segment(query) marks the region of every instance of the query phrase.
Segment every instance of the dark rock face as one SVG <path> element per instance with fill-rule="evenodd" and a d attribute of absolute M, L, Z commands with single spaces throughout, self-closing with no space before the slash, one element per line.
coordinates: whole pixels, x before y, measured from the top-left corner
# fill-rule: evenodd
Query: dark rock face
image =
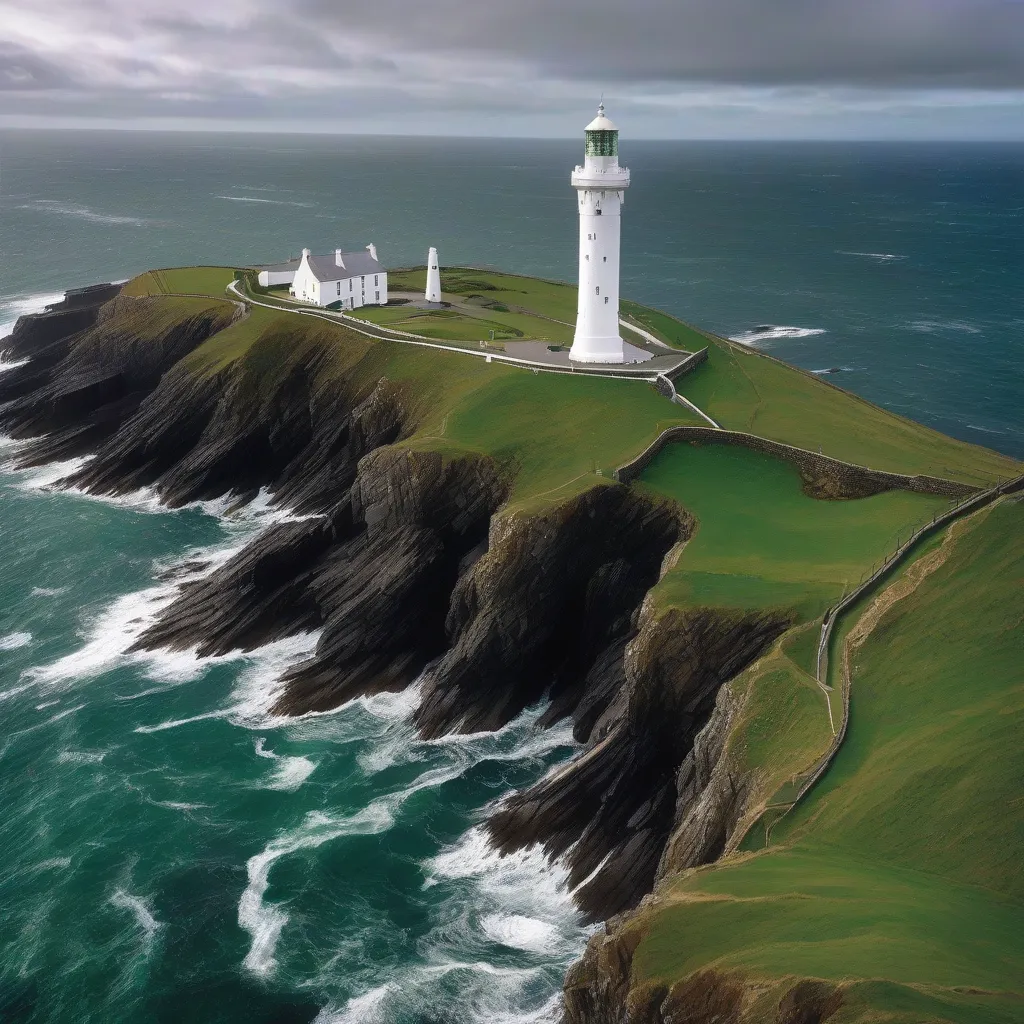
<path fill-rule="evenodd" d="M 547 692 L 553 700 L 545 725 L 581 710 L 577 731 L 584 739 L 622 682 L 616 657 L 646 591 L 656 582 L 664 556 L 689 526 L 675 509 L 656 503 L 621 486 L 596 487 L 546 514 L 533 516 L 511 515 L 493 523 L 488 553 L 458 582 L 446 621 L 452 647 L 425 677 L 423 699 L 415 718 L 422 733 L 429 737 L 456 730 L 467 732 L 500 728 Z"/>
<path fill-rule="evenodd" d="M 655 982 L 643 982 L 632 976 L 632 959 L 641 938 L 639 930 L 611 926 L 592 937 L 582 958 L 570 967 L 564 985 L 564 1024 L 753 1024 L 824 1024 L 838 1012 L 844 1000 L 842 987 L 812 979 L 801 980 L 784 992 L 777 1004 L 759 997 L 763 981 L 749 985 L 743 975 L 714 969 L 704 969 L 670 986 Z"/>
<path fill-rule="evenodd" d="M 624 661 L 625 686 L 596 725 L 589 749 L 582 756 L 531 789 L 516 795 L 487 824 L 496 845 L 505 852 L 540 841 L 551 856 L 566 856 L 577 902 L 589 920 L 598 921 L 633 907 L 652 888 L 662 854 L 676 818 L 680 786 L 680 769 L 692 755 L 696 738 L 709 720 L 721 685 L 738 673 L 788 627 L 783 615 L 696 610 L 685 614 L 675 611 L 644 625 L 626 649 Z M 714 835 L 699 848 L 698 864 L 718 857 L 726 837 Z"/>
<path fill-rule="evenodd" d="M 585 751 L 567 766 L 511 800 L 487 823 L 494 842 L 505 851 L 541 842 L 551 856 L 565 856 L 583 914 L 595 921 L 636 906 L 661 875 L 719 857 L 743 808 L 744 781 L 728 777 L 721 755 L 735 712 L 726 683 L 787 627 L 785 616 L 699 609 L 656 618 L 644 602 L 672 548 L 692 535 L 694 523 L 686 513 L 621 484 L 598 486 L 544 513 L 498 512 L 507 499 L 510 481 L 492 459 L 474 454 L 452 458 L 398 446 L 416 427 L 404 391 L 384 378 L 357 386 L 332 367 L 337 336 L 319 338 L 315 328 L 258 340 L 244 360 L 204 373 L 181 361 L 233 319 L 231 305 L 164 323 L 160 299 L 113 298 L 117 290 L 104 286 L 75 293 L 49 312 L 20 321 L 4 353 L 31 361 L 0 376 L 0 429 L 35 441 L 22 456 L 27 463 L 92 453 L 72 482 L 93 492 L 115 494 L 151 485 L 168 506 L 235 493 L 242 501 L 264 487 L 307 518 L 277 524 L 208 576 L 187 581 L 139 646 L 197 649 L 201 656 L 252 648 L 300 631 L 323 630 L 315 655 L 289 672 L 274 711 L 283 715 L 328 710 L 362 694 L 403 688 L 423 674 L 423 698 L 415 718 L 422 735 L 496 729 L 547 695 L 542 726 L 570 717 Z M 632 983 L 631 962 L 637 939 L 615 930 L 595 938 L 566 981 L 566 1019 L 572 1022 L 734 1020 L 733 982 L 717 975 L 673 988 Z M 779 1024 L 826 1020 L 835 994 L 797 990 L 779 1009 Z"/>
<path fill-rule="evenodd" d="M 284 715 L 331 709 L 359 695 L 407 686 L 445 646 L 445 610 L 463 560 L 485 537 L 490 516 L 505 498 L 506 484 L 490 460 L 473 457 L 445 461 L 440 455 L 383 447 L 364 458 L 348 494 L 329 514 L 277 526 L 261 535 L 230 562 L 205 578 L 186 584 L 158 623 L 139 640 L 140 647 L 197 648 L 202 655 L 252 648 L 295 632 L 324 627 L 315 656 L 286 676 L 286 689 L 274 710 Z"/>
<path fill-rule="evenodd" d="M 172 323 L 152 333 L 140 334 L 138 328 L 154 318 L 160 299 L 115 298 L 100 306 L 87 305 L 84 294 L 73 300 L 82 304 L 18 320 L 10 349 L 15 355 L 32 355 L 28 363 L 5 372 L 0 384 L 0 426 L 17 439 L 40 438 L 19 455 L 19 465 L 26 466 L 84 454 L 116 432 L 123 423 L 130 419 L 167 370 L 231 320 L 237 311 L 228 303 Z"/>

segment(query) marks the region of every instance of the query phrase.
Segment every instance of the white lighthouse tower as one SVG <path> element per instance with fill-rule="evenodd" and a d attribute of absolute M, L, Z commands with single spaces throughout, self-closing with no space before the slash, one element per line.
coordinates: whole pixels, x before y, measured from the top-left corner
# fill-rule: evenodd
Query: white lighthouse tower
<path fill-rule="evenodd" d="M 577 192 L 580 219 L 578 312 L 570 360 L 591 363 L 621 363 L 625 361 L 623 341 L 619 334 L 620 211 L 630 179 L 629 170 L 618 165 L 618 128 L 605 116 L 603 102 L 597 116 L 585 129 L 585 164 L 575 167 L 570 182 Z"/>
<path fill-rule="evenodd" d="M 431 247 L 428 253 L 425 300 L 429 303 L 441 304 L 441 289 L 437 248 Z"/>

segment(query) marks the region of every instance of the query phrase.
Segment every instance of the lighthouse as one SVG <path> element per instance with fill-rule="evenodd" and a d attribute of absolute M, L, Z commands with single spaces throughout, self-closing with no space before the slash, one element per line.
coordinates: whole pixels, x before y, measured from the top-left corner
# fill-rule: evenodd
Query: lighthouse
<path fill-rule="evenodd" d="M 572 361 L 590 363 L 623 363 L 625 359 L 623 339 L 619 335 L 620 212 L 630 180 L 629 171 L 618 164 L 618 127 L 605 115 L 603 102 L 597 116 L 585 128 L 585 163 L 574 170 L 571 177 L 572 187 L 576 190 L 579 210 L 579 282 L 578 309 L 574 338 L 569 357 Z"/>

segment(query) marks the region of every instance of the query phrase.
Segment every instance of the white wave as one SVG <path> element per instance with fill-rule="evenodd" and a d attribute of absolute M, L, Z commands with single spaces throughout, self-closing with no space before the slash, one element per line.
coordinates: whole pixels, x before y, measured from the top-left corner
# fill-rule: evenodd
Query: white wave
<path fill-rule="evenodd" d="M 73 217 L 93 223 L 112 225 L 124 225 L 140 227 L 144 227 L 154 223 L 151 219 L 133 216 L 99 213 L 83 205 L 51 200 L 37 200 L 32 203 L 19 205 L 18 209 L 35 211 Z"/>
<path fill-rule="evenodd" d="M 32 640 L 32 634 L 29 632 L 13 632 L 0 638 L 0 651 L 7 650 L 12 650 L 24 647 L 30 644 Z"/>
<path fill-rule="evenodd" d="M 278 762 L 273 776 L 266 788 L 278 790 L 291 791 L 298 789 L 309 775 L 316 769 L 317 765 L 307 758 L 299 756 L 289 756 L 279 755 L 265 749 L 265 737 L 257 737 L 255 741 L 255 751 L 259 757 L 268 759 Z"/>
<path fill-rule="evenodd" d="M 1006 431 L 988 427 L 984 427 L 979 425 L 967 423 L 966 426 L 971 429 L 977 430 L 982 432 L 994 434 L 1005 434 Z"/>
<path fill-rule="evenodd" d="M 110 898 L 110 903 L 119 908 L 131 911 L 135 917 L 136 922 L 143 931 L 147 939 L 152 938 L 158 930 L 162 927 L 162 923 L 157 920 L 147 906 L 141 899 L 130 894 L 118 888 Z"/>
<path fill-rule="evenodd" d="M 495 913 L 488 915 L 481 920 L 481 928 L 484 934 L 499 944 L 536 953 L 551 953 L 559 943 L 559 936 L 556 927 L 551 923 L 523 915 Z"/>
<path fill-rule="evenodd" d="M 236 202 L 281 205 L 297 207 L 308 207 L 312 204 L 295 201 L 268 199 L 246 196 L 214 195 L 214 198 Z"/>
<path fill-rule="evenodd" d="M 64 750 L 58 756 L 56 760 L 56 764 L 64 764 L 68 763 L 79 764 L 89 764 L 102 762 L 106 752 L 102 751 L 84 751 Z"/>
<path fill-rule="evenodd" d="M 71 866 L 72 860 L 70 857 L 56 857 L 44 860 L 32 866 L 29 870 L 35 871 L 58 870 L 63 870 Z"/>
<path fill-rule="evenodd" d="M 848 255 L 874 259 L 879 262 L 889 262 L 905 260 L 908 256 L 899 254 L 841 250 L 837 252 L 842 255 Z"/>
<path fill-rule="evenodd" d="M 0 299 L 0 340 L 11 334 L 17 321 L 20 316 L 43 312 L 47 306 L 57 303 L 63 300 L 65 296 L 64 292 L 42 293 L 30 295 L 19 295 Z M 7 368 L 17 364 L 9 363 L 3 364 Z"/>
<path fill-rule="evenodd" d="M 378 1024 L 382 1024 L 385 1020 L 383 1013 L 387 1000 L 397 989 L 397 985 L 389 982 L 356 997 L 351 998 L 342 1010 L 336 1011 L 325 1008 L 316 1017 L 312 1024 Z"/>
<path fill-rule="evenodd" d="M 54 489 L 65 478 L 76 472 L 84 466 L 92 456 L 84 456 L 61 461 L 57 461 L 22 471 L 22 477 L 18 485 L 19 489 L 26 491 L 44 491 Z"/>
<path fill-rule="evenodd" d="M 211 805 L 204 803 L 196 803 L 172 801 L 164 801 L 148 800 L 154 806 L 186 812 L 208 808 Z"/>
<path fill-rule="evenodd" d="M 785 339 L 799 339 L 816 336 L 826 333 L 826 329 L 818 328 L 805 328 L 792 326 L 774 325 L 763 325 L 739 334 L 730 336 L 730 340 L 749 346 L 753 346 L 764 342 Z"/>
<path fill-rule="evenodd" d="M 150 734 L 168 730 L 201 721 L 213 720 L 227 717 L 228 712 L 222 710 L 204 713 L 179 719 L 168 720 L 154 725 L 145 726 L 139 725 L 133 731 L 140 734 Z"/>
<path fill-rule="evenodd" d="M 66 592 L 68 588 L 66 587 L 49 588 L 41 587 L 33 587 L 29 596 L 38 597 L 52 597 L 57 596 Z"/>
<path fill-rule="evenodd" d="M 54 699 L 56 700 L 45 701 L 35 705 L 35 710 L 43 710 L 48 707 L 59 705 L 60 701 L 59 699 Z"/>
<path fill-rule="evenodd" d="M 269 883 L 270 868 L 277 859 L 303 849 L 315 848 L 342 835 L 375 834 L 387 830 L 393 822 L 392 814 L 385 801 L 379 799 L 357 814 L 341 818 L 332 818 L 318 811 L 310 812 L 298 828 L 271 841 L 262 852 L 250 858 L 247 863 L 248 884 L 239 902 L 238 925 L 250 934 L 252 940 L 250 949 L 243 962 L 244 968 L 262 977 L 271 974 L 276 966 L 275 949 L 280 934 L 289 916 L 277 906 L 264 904 L 263 898 Z"/>
<path fill-rule="evenodd" d="M 928 334 L 953 332 L 977 335 L 982 333 L 980 328 L 968 322 L 959 320 L 936 320 L 922 319 L 908 323 L 907 327 L 915 332 Z"/>
<path fill-rule="evenodd" d="M 107 671 L 125 658 L 126 652 L 174 596 L 173 588 L 162 586 L 122 596 L 98 614 L 87 634 L 85 644 L 80 648 L 48 665 L 27 669 L 23 676 L 33 681 L 52 685 L 58 683 L 92 678 Z"/>
<path fill-rule="evenodd" d="M 26 364 L 28 361 L 28 358 L 10 361 L 0 358 L 0 373 L 13 369 Z M 0 324 L 0 330 L 3 330 L 5 325 Z M 6 335 L 0 333 L 0 339 Z M 10 329 L 13 330 L 13 324 Z M 9 335 L 10 331 L 7 332 Z"/>

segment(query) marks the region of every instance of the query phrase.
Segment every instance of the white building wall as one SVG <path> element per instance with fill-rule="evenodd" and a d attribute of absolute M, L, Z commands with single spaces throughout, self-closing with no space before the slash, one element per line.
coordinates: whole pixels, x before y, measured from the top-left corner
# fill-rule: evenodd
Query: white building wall
<path fill-rule="evenodd" d="M 591 362 L 623 362 L 623 344 L 619 332 L 619 274 L 622 192 L 584 189 L 578 192 L 579 218 L 579 283 L 578 310 L 573 350 L 575 359 Z"/>
<path fill-rule="evenodd" d="M 340 301 L 343 309 L 352 309 L 371 304 L 385 305 L 388 300 L 387 273 L 350 276 L 331 281 L 320 282 L 315 278 L 304 255 L 292 282 L 291 292 L 297 299 L 324 307 Z M 339 273 L 345 273 L 344 268 L 338 267 Z"/>
<path fill-rule="evenodd" d="M 260 271 L 258 275 L 258 283 L 264 287 L 272 287 L 285 284 L 292 285 L 295 275 L 295 270 L 288 271 Z"/>

